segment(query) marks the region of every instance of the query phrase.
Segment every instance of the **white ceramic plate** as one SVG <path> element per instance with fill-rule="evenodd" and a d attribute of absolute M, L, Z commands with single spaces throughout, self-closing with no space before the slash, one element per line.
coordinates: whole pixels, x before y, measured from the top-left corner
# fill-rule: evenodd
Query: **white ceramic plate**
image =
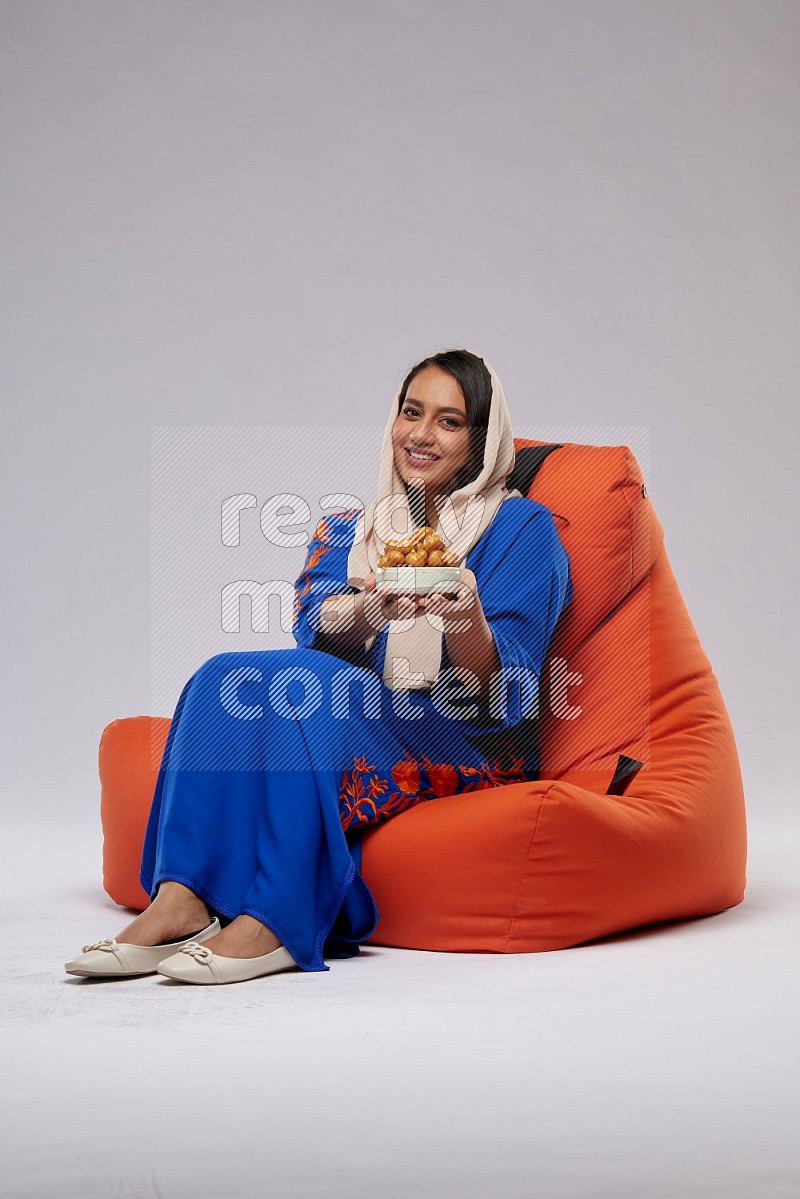
<path fill-rule="evenodd" d="M 396 566 L 376 569 L 376 589 L 380 591 L 390 590 L 395 594 L 425 594 L 433 590 L 442 590 L 446 594 L 450 594 L 450 588 L 443 588 L 441 584 L 451 584 L 453 594 L 457 591 L 461 581 L 460 567 L 428 567 Z"/>

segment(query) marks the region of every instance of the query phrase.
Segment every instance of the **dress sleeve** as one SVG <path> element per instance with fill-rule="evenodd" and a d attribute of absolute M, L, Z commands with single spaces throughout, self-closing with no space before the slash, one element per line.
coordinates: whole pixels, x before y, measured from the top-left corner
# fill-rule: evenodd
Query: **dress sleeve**
<path fill-rule="evenodd" d="M 518 724 L 537 704 L 539 681 L 547 647 L 562 611 L 572 598 L 573 587 L 569 572 L 569 558 L 559 539 L 552 514 L 542 505 L 526 500 L 525 520 L 521 525 L 515 520 L 505 520 L 487 544 L 474 569 L 480 601 L 498 653 L 501 675 L 499 694 L 478 704 L 474 717 L 469 722 L 473 733 L 498 732 Z M 449 687 L 465 697 L 469 694 L 452 681 Z"/>
<path fill-rule="evenodd" d="M 358 588 L 347 584 L 347 561 L 354 537 L 358 509 L 349 509 L 344 512 L 325 517 L 318 524 L 308 546 L 305 566 L 295 585 L 292 634 L 299 648 L 313 648 L 316 639 L 321 607 L 325 597 L 335 594 L 357 593 Z"/>

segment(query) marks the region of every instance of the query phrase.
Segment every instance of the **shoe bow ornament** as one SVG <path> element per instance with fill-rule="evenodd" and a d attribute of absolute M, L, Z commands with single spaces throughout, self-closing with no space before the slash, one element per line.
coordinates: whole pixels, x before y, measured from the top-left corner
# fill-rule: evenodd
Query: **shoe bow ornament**
<path fill-rule="evenodd" d="M 206 964 L 213 955 L 212 951 L 202 944 L 195 941 L 189 941 L 180 948 L 179 952 L 186 953 L 190 955 L 199 962 Z"/>
<path fill-rule="evenodd" d="M 116 952 L 117 942 L 115 938 L 102 938 L 104 939 L 83 946 L 81 951 L 85 953 L 96 950 L 100 950 L 113 953 Z"/>

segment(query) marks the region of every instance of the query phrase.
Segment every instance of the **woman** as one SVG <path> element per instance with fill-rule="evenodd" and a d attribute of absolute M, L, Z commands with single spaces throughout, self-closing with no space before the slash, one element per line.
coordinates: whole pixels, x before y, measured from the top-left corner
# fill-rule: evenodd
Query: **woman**
<path fill-rule="evenodd" d="M 567 559 L 548 509 L 505 487 L 514 463 L 513 436 L 502 387 L 492 367 L 467 350 L 449 350 L 424 359 L 410 370 L 392 404 L 381 451 L 378 496 L 366 510 L 351 509 L 320 521 L 295 591 L 294 649 L 223 653 L 206 661 L 185 685 L 176 708 L 158 776 L 144 840 L 140 877 L 152 903 L 116 937 L 93 943 L 65 967 L 68 973 L 94 975 L 159 974 L 201 985 L 239 981 L 287 969 L 327 970 L 323 956 L 352 956 L 377 927 L 378 909 L 360 873 L 362 829 L 436 797 L 538 777 L 538 753 L 530 731 L 546 644 L 572 591 Z M 386 542 L 425 524 L 434 527 L 462 563 L 459 593 L 400 596 L 376 591 L 375 570 Z"/>

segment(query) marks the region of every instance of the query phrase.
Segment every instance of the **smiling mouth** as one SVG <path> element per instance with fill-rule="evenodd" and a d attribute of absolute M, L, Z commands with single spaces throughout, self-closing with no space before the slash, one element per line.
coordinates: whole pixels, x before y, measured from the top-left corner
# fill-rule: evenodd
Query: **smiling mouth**
<path fill-rule="evenodd" d="M 438 461 L 440 456 L 436 455 L 430 455 L 416 454 L 408 447 L 404 447 L 404 451 L 409 461 L 415 464 L 430 463 Z"/>

